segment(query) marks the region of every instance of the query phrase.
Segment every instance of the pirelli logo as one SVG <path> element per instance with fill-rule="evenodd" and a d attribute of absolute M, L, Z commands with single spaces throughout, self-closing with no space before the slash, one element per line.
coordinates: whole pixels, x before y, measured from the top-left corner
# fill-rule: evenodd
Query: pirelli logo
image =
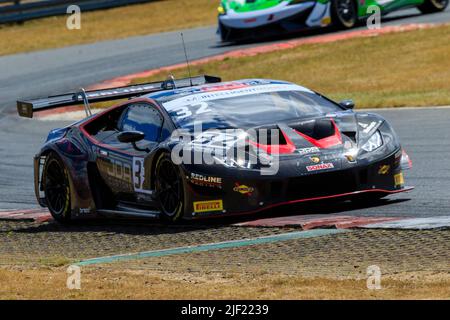
<path fill-rule="evenodd" d="M 221 200 L 214 200 L 212 201 L 204 201 L 194 202 L 193 204 L 195 213 L 209 212 L 214 211 L 222 211 L 223 209 L 223 201 Z"/>

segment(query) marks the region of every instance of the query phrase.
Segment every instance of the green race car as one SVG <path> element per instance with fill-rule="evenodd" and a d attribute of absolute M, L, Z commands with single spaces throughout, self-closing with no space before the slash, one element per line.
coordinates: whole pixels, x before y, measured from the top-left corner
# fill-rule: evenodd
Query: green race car
<path fill-rule="evenodd" d="M 218 33 L 223 41 L 237 41 L 298 31 L 309 28 L 323 27 L 332 25 L 338 28 L 350 28 L 356 25 L 358 21 L 366 18 L 374 12 L 367 9 L 372 6 L 378 6 L 383 14 L 407 7 L 418 7 L 422 13 L 429 13 L 443 11 L 447 7 L 449 0 L 222 0 L 218 10 Z"/>

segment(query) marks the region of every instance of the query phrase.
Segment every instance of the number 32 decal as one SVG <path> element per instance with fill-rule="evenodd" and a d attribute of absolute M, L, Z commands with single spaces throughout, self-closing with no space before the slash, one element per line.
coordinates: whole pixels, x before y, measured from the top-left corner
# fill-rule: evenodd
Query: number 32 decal
<path fill-rule="evenodd" d="M 193 114 L 192 109 L 194 108 L 198 108 L 195 112 L 196 115 L 202 114 L 204 113 L 211 112 L 211 109 L 209 109 L 209 105 L 205 102 L 201 102 L 201 103 L 188 106 L 183 106 L 176 109 L 175 109 L 177 120 L 181 120 L 192 116 Z"/>
<path fill-rule="evenodd" d="M 144 189 L 145 175 L 145 168 L 144 164 L 145 164 L 144 158 L 137 157 L 133 157 L 133 185 L 135 192 L 146 193 L 151 193 L 150 190 Z"/>

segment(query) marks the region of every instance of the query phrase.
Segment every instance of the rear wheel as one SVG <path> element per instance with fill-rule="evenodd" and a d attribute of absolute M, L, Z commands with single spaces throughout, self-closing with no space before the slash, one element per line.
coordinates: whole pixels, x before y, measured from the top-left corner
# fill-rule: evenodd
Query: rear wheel
<path fill-rule="evenodd" d="M 60 222 L 67 223 L 71 221 L 71 210 L 70 195 L 71 193 L 68 175 L 65 166 L 57 155 L 52 154 L 47 157 L 44 167 L 43 176 L 43 187 L 45 194 L 46 203 L 49 210 L 54 219 Z"/>
<path fill-rule="evenodd" d="M 161 214 L 161 219 L 172 222 L 179 221 L 182 217 L 184 210 L 184 193 L 183 180 L 181 174 L 180 168 L 173 163 L 168 154 L 163 154 L 157 159 L 155 174 L 155 186 L 156 192 L 160 206 Z"/>
<path fill-rule="evenodd" d="M 356 25 L 358 17 L 357 12 L 357 6 L 354 0 L 332 0 L 331 5 L 331 12 L 332 22 L 334 26 L 340 29 L 348 29 L 353 27 Z"/>
<path fill-rule="evenodd" d="M 448 7 L 449 0 L 425 0 L 423 4 L 419 5 L 418 8 L 422 13 L 429 13 L 440 12 L 446 9 L 447 5 Z"/>

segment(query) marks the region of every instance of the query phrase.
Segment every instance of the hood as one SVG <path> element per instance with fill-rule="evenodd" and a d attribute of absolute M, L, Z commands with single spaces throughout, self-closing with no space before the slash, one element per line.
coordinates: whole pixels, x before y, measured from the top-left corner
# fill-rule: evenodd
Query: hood
<path fill-rule="evenodd" d="M 275 163 L 288 174 L 292 174 L 289 170 L 295 170 L 295 174 L 309 174 L 319 170 L 330 171 L 360 165 L 364 165 L 398 150 L 400 146 L 397 137 L 387 122 L 376 114 L 345 112 L 272 124 L 246 130 L 229 129 L 225 130 L 209 130 L 190 136 L 179 145 L 183 145 L 183 154 L 193 154 L 189 159 L 207 159 L 197 164 L 209 164 L 216 163 L 230 167 L 254 170 L 258 170 L 268 167 L 273 168 Z M 380 140 L 382 144 L 376 145 Z"/>
<path fill-rule="evenodd" d="M 248 129 L 232 129 L 210 130 L 198 133 L 193 133 L 184 143 L 197 150 L 225 150 L 243 148 L 248 152 L 253 150 L 257 153 L 265 153 L 269 155 L 286 156 L 302 156 L 314 153 L 341 153 L 350 150 L 358 150 L 380 127 L 385 122 L 381 117 L 364 113 L 360 114 L 352 112 L 342 112 L 338 114 L 330 114 L 311 118 L 271 124 Z"/>

